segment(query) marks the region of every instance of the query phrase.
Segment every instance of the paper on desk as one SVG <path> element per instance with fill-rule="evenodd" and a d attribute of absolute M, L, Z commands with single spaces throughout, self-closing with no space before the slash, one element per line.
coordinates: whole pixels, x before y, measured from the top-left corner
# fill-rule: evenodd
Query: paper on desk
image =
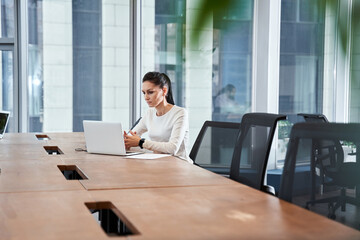
<path fill-rule="evenodd" d="M 147 153 L 143 153 L 145 154 L 140 154 L 136 155 L 128 156 L 125 158 L 141 159 L 157 159 L 159 158 L 171 156 L 172 155 L 166 154 L 159 154 Z"/>

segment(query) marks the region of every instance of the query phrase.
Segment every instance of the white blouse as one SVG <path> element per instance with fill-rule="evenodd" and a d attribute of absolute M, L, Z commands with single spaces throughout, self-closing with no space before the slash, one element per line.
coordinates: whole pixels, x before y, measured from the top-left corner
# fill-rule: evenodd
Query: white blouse
<path fill-rule="evenodd" d="M 156 116 L 156 108 L 149 108 L 145 115 L 135 127 L 132 131 L 136 131 L 137 135 L 140 136 L 147 131 L 150 139 L 146 139 L 143 145 L 143 148 L 153 151 L 170 154 L 180 158 L 186 160 L 191 163 L 194 163 L 189 157 L 188 147 L 189 131 L 188 116 L 187 111 L 183 108 L 174 105 L 168 112 L 161 116 Z"/>

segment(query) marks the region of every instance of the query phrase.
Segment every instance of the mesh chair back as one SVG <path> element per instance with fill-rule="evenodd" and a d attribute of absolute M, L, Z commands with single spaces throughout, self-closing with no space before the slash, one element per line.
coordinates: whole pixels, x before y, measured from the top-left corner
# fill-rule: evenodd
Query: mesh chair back
<path fill-rule="evenodd" d="M 343 163 L 344 157 L 343 150 L 341 145 L 339 141 L 335 140 L 324 140 L 314 139 L 313 141 L 307 140 L 308 144 L 312 147 L 312 151 L 316 151 L 317 157 L 313 167 L 319 167 L 320 174 L 317 174 L 322 178 L 322 182 L 326 184 L 325 174 L 326 176 L 329 171 L 333 171 L 337 167 Z M 324 123 L 329 122 L 325 115 L 321 114 L 313 114 L 301 113 L 297 115 L 304 117 L 305 122 L 316 123 L 314 122 L 320 123 Z M 302 142 L 306 142 L 303 139 Z"/>
<path fill-rule="evenodd" d="M 217 173 L 222 174 L 229 174 L 231 161 L 236 145 L 236 141 L 240 132 L 241 123 L 222 122 L 210 121 L 206 121 L 203 126 L 199 133 L 191 151 L 189 156 L 193 160 L 195 164 Z"/>
<path fill-rule="evenodd" d="M 262 189 L 264 184 L 264 178 L 272 142 L 276 126 L 278 121 L 286 119 L 285 115 L 262 113 L 248 113 L 243 116 L 241 124 L 241 133 L 237 141 L 238 146 L 235 150 L 231 165 L 230 178 L 237 181 L 257 189 Z"/>
<path fill-rule="evenodd" d="M 315 199 L 329 197 L 325 194 L 331 194 L 334 189 L 330 189 L 328 193 L 320 191 L 321 186 L 323 182 L 320 175 L 316 173 L 316 166 L 325 160 L 331 164 L 324 168 L 324 174 L 332 184 L 339 186 L 348 186 L 360 184 L 360 178 L 358 174 L 352 174 L 352 171 L 360 171 L 360 161 L 359 154 L 356 150 L 360 143 L 360 124 L 323 123 L 307 122 L 295 124 L 292 129 L 285 162 L 279 194 L 280 198 L 303 207 L 307 206 L 310 201 L 314 202 Z M 340 171 L 343 160 L 351 164 L 351 171 Z M 325 215 L 328 213 L 326 207 L 323 211 L 319 208 L 317 212 Z M 304 164 L 304 159 L 308 159 L 310 163 Z M 304 149 L 304 141 L 311 144 L 306 144 Z M 335 161 L 336 165 L 330 163 Z M 338 176 L 340 172 L 343 176 Z"/>

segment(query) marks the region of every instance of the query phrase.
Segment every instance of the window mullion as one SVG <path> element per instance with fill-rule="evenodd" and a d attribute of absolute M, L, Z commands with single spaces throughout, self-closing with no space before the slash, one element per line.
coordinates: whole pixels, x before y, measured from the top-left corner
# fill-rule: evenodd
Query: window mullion
<path fill-rule="evenodd" d="M 141 97 L 140 93 L 141 87 L 140 83 L 141 73 L 141 20 L 141 8 L 142 0 L 131 0 L 130 3 L 130 60 L 130 74 L 129 78 L 130 82 L 129 87 L 130 85 L 130 110 L 130 122 L 129 126 L 132 126 L 135 121 L 140 117 L 141 113 Z"/>
<path fill-rule="evenodd" d="M 13 106 L 18 106 L 18 132 L 28 132 L 28 123 L 27 125 L 28 117 L 28 113 L 27 109 L 28 103 L 27 78 L 27 40 L 27 21 L 28 17 L 27 10 L 27 1 L 15 1 L 15 12 L 15 23 L 16 27 L 15 36 L 15 45 L 14 64 L 15 80 L 18 86 L 18 104 Z"/>

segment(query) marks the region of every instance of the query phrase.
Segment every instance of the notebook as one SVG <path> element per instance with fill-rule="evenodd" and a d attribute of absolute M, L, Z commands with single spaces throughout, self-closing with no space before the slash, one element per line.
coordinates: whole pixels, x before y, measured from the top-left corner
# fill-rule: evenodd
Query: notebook
<path fill-rule="evenodd" d="M 124 141 L 123 132 L 121 123 L 98 121 L 84 120 L 83 123 L 87 151 L 89 153 L 105 154 L 125 156 L 133 155 L 137 154 L 141 154 L 143 152 L 126 152 Z"/>
<path fill-rule="evenodd" d="M 10 112 L 6 111 L 0 111 L 0 139 L 2 139 L 4 134 L 5 134 L 6 130 L 9 120 L 10 116 Z"/>

